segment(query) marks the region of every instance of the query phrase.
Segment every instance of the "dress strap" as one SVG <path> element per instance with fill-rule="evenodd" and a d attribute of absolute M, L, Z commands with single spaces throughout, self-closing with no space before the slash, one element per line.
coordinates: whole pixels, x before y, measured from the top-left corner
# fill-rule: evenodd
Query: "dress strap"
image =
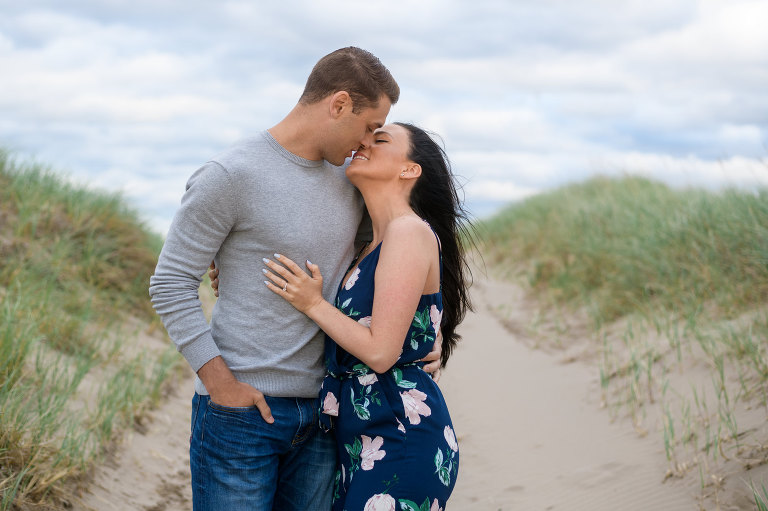
<path fill-rule="evenodd" d="M 424 220 L 425 223 L 429 226 L 433 233 L 436 239 L 438 245 L 439 259 L 440 283 L 440 290 L 442 290 L 443 273 L 443 269 L 442 250 L 441 242 L 435 230 L 428 221 Z"/>

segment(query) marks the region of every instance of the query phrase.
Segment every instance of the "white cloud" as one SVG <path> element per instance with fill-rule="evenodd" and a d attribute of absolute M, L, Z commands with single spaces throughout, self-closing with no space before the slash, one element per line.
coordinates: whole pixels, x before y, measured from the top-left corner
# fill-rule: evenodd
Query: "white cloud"
<path fill-rule="evenodd" d="M 727 187 L 751 188 L 768 186 L 768 162 L 736 156 L 717 160 L 705 160 L 692 155 L 685 157 L 674 157 L 664 154 L 628 152 L 606 155 L 594 163 L 594 168 L 603 174 L 617 175 L 623 173 L 639 174 L 678 186 L 701 186 L 712 189 Z"/>
<path fill-rule="evenodd" d="M 753 124 L 742 125 L 724 124 L 719 128 L 719 135 L 722 140 L 727 141 L 732 141 L 738 143 L 748 143 L 757 146 L 766 143 L 766 134 L 763 133 L 760 127 Z"/>
<path fill-rule="evenodd" d="M 521 187 L 511 182 L 505 181 L 484 180 L 470 183 L 466 188 L 467 196 L 475 200 L 480 199 L 489 199 L 493 201 L 501 201 L 510 202 L 520 200 L 532 196 L 539 192 L 539 189 Z"/>
<path fill-rule="evenodd" d="M 0 145 L 34 155 L 80 179 L 121 190 L 152 217 L 152 224 L 166 229 L 189 175 L 200 164 L 238 138 L 274 125 L 295 105 L 310 68 L 322 54 L 350 43 L 370 49 L 390 68 L 402 87 L 401 99 L 390 119 L 411 121 L 440 134 L 470 200 L 478 209 L 600 173 L 642 172 L 668 182 L 711 186 L 764 183 L 768 130 L 768 34 L 762 21 L 768 18 L 768 4 L 759 0 L 629 0 L 625 1 L 497 0 L 366 3 L 350 0 L 280 2 L 222 1 L 73 1 L 31 0 L 3 6 L 0 28 L 0 98 Z"/>

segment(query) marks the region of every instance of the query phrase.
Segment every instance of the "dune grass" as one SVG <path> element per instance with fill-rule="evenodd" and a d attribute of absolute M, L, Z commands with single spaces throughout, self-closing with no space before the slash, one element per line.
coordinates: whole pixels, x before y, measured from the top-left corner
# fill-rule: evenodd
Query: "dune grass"
<path fill-rule="evenodd" d="M 163 239 L 149 231 L 119 196 L 90 190 L 70 183 L 40 164 L 14 162 L 8 154 L 0 151 L 0 489 L 0 510 L 42 508 L 67 501 L 67 485 L 84 476 L 109 444 L 121 431 L 136 424 L 160 397 L 167 379 L 179 366 L 179 357 L 169 344 L 153 352 L 132 347 L 136 333 L 127 318 L 139 318 L 142 325 L 158 323 L 148 299 L 147 288 Z"/>
<path fill-rule="evenodd" d="M 513 205 L 479 226 L 483 256 L 495 274 L 522 282 L 553 316 L 579 314 L 585 318 L 607 406 L 616 414 L 630 414 L 639 432 L 649 430 L 654 416 L 670 466 L 669 476 L 684 477 L 686 473 L 699 471 L 707 492 L 724 461 L 740 460 L 747 469 L 768 463 L 768 439 L 752 436 L 768 415 L 768 188 L 751 191 L 727 190 L 713 192 L 697 189 L 676 190 L 642 177 L 598 178 L 545 193 Z M 567 332 L 556 341 L 567 349 Z"/>
<path fill-rule="evenodd" d="M 768 298 L 768 190 L 751 193 L 728 190 L 716 194 L 702 190 L 673 190 L 662 184 L 640 178 L 611 179 L 599 178 L 539 196 L 509 208 L 483 225 L 488 257 L 495 264 L 517 266 L 521 261 L 528 265 L 528 277 L 532 286 L 546 288 L 566 300 L 587 300 L 594 306 L 594 319 L 599 322 L 612 320 L 642 308 L 673 308 L 683 313 L 693 313 L 705 303 L 717 305 L 722 316 L 734 315 Z"/>
<path fill-rule="evenodd" d="M 753 493 L 753 495 L 756 505 L 756 509 L 759 511 L 768 511 L 768 488 L 763 484 L 760 489 L 756 488 L 753 483 L 750 487 Z"/>

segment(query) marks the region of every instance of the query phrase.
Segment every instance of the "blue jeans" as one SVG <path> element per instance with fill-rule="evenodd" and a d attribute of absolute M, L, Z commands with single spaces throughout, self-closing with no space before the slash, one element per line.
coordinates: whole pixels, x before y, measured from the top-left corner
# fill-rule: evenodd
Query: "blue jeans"
<path fill-rule="evenodd" d="M 237 511 L 306 510 L 329 511 L 331 506 L 332 487 L 336 461 L 335 444 L 332 434 L 323 432 L 318 426 L 318 399 L 265 397 L 276 422 L 272 424 L 265 423 L 256 407 L 234 408 L 221 406 L 211 401 L 209 396 L 195 394 L 192 404 L 192 428 L 190 455 L 194 511 Z"/>

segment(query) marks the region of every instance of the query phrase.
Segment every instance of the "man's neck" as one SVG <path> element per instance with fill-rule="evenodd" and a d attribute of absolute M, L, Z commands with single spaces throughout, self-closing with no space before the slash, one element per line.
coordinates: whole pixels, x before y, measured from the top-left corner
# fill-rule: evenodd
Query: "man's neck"
<path fill-rule="evenodd" d="M 322 153 L 317 144 L 316 136 L 318 131 L 316 120 L 311 109 L 298 104 L 286 117 L 268 131 L 283 148 L 298 156 L 311 161 L 318 161 L 322 159 Z"/>

